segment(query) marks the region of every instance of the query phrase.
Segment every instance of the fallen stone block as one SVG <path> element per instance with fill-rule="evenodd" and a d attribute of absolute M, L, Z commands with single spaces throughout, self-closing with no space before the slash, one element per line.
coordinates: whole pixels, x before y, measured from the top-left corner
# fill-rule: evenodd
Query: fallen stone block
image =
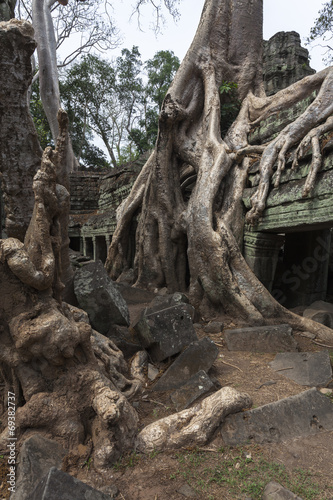
<path fill-rule="evenodd" d="M 308 435 L 312 435 L 324 431 L 329 431 L 333 430 L 333 405 L 327 397 L 323 395 L 316 389 L 312 388 L 300 394 L 268 404 L 252 410 L 227 417 L 221 428 L 222 437 L 225 444 L 232 446 L 252 442 L 260 443 L 269 442 L 277 442 Z"/>
<path fill-rule="evenodd" d="M 203 329 L 205 333 L 208 333 L 213 334 L 222 332 L 224 325 L 222 322 L 212 321 L 211 322 L 204 326 Z"/>
<path fill-rule="evenodd" d="M 29 499 L 30 500 L 84 500 L 111 500 L 111 496 L 97 490 L 68 474 L 59 470 L 53 466 L 44 478 L 39 483 Z"/>
<path fill-rule="evenodd" d="M 197 399 L 204 394 L 208 392 L 215 386 L 205 371 L 201 370 L 193 376 L 180 388 L 171 394 L 171 401 L 175 404 L 177 411 L 182 410 L 187 408 Z"/>
<path fill-rule="evenodd" d="M 198 339 L 193 325 L 192 318 L 194 308 L 188 304 L 181 304 L 149 314 L 146 309 L 141 316 L 140 320 L 133 327 L 137 333 L 143 347 L 147 349 L 151 357 L 152 361 L 162 361 L 168 357 L 178 353 L 192 342 Z"/>
<path fill-rule="evenodd" d="M 328 327 L 333 328 L 333 304 L 323 301 L 317 301 L 313 303 L 308 307 L 304 310 L 303 315 L 305 317 L 311 319 Z"/>
<path fill-rule="evenodd" d="M 332 367 L 328 351 L 305 353 L 307 352 L 296 353 L 281 353 L 277 354 L 274 360 L 270 364 L 271 368 L 275 371 L 301 385 L 313 387 L 326 386 L 332 378 Z"/>
<path fill-rule="evenodd" d="M 171 449 L 176 449 L 188 446 L 204 445 L 213 437 L 214 433 L 226 415 L 240 411 L 251 406 L 252 402 L 249 396 L 244 393 L 240 393 L 233 388 L 229 387 L 225 387 L 206 398 L 200 403 L 190 408 L 163 418 L 147 426 L 139 433 L 136 443 L 136 448 L 139 452 L 148 453 L 155 451 Z"/>
<path fill-rule="evenodd" d="M 111 325 L 110 329 L 106 335 L 109 339 L 113 341 L 116 346 L 123 352 L 125 358 L 130 358 L 137 352 L 142 349 L 141 343 L 133 329 L 131 329 L 125 326 L 117 325 Z"/>
<path fill-rule="evenodd" d="M 180 292 L 175 292 L 174 294 L 158 295 L 152 300 L 147 309 L 147 313 L 149 314 L 174 306 L 184 304 L 189 304 L 189 300 L 186 295 Z"/>
<path fill-rule="evenodd" d="M 225 338 L 228 350 L 233 351 L 264 352 L 297 351 L 297 344 L 292 334 L 292 328 L 286 324 L 279 325 L 256 327 L 242 328 L 225 331 Z"/>
<path fill-rule="evenodd" d="M 153 388 L 154 391 L 167 391 L 171 389 L 177 389 L 183 385 L 194 375 L 201 370 L 208 372 L 217 357 L 219 350 L 215 343 L 207 337 L 206 337 L 198 341 L 193 342 L 184 350 L 156 383 Z"/>
<path fill-rule="evenodd" d="M 125 301 L 108 275 L 101 261 L 88 263 L 84 268 L 80 269 L 75 273 L 74 282 L 74 291 L 80 307 L 88 313 L 90 322 L 94 329 L 103 334 L 107 334 L 112 324 L 124 325 L 128 326 L 130 321 L 128 308 Z"/>
<path fill-rule="evenodd" d="M 179 488 L 178 493 L 179 493 L 185 497 L 188 498 L 197 498 L 197 495 L 194 489 L 187 483 L 185 483 Z"/>
<path fill-rule="evenodd" d="M 148 375 L 147 373 L 148 378 L 150 381 L 154 381 L 157 377 L 159 374 L 160 370 L 156 367 L 150 363 L 148 363 Z"/>
<path fill-rule="evenodd" d="M 271 481 L 271 482 L 267 484 L 265 488 L 263 493 L 262 500 L 302 500 L 301 498 L 297 496 L 289 490 L 285 488 L 281 485 L 275 481 Z"/>
<path fill-rule="evenodd" d="M 157 295 L 153 292 L 138 288 L 130 286 L 131 285 L 121 282 L 114 282 L 114 286 L 117 288 L 121 295 L 128 304 L 150 303 L 155 297 Z"/>
<path fill-rule="evenodd" d="M 51 467 L 61 467 L 63 459 L 67 452 L 58 443 L 39 434 L 34 434 L 23 442 L 18 458 L 18 463 L 16 485 L 15 491 L 11 495 L 11 500 L 30 500 L 33 491 L 38 483 L 47 473 Z"/>

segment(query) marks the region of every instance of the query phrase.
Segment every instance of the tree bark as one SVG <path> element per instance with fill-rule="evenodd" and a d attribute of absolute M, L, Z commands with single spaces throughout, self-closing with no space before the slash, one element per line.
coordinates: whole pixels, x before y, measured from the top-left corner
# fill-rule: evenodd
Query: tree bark
<path fill-rule="evenodd" d="M 0 172 L 5 212 L 5 229 L 7 236 L 17 238 L 23 241 L 33 210 L 33 201 L 32 180 L 40 165 L 42 153 L 31 116 L 27 108 L 27 93 L 31 80 L 31 58 L 36 46 L 33 36 L 33 29 L 29 23 L 12 20 L 10 23 L 0 23 L 0 63 L 2 69 L 0 73 L 0 141 L 1 145 L 0 164 Z"/>
<path fill-rule="evenodd" d="M 56 54 L 56 41 L 51 12 L 51 7 L 57 0 L 32 0 L 32 19 L 35 32 L 35 37 L 37 44 L 40 90 L 41 101 L 49 124 L 54 142 L 55 144 L 59 134 L 59 130 L 57 118 L 58 109 L 60 108 L 60 96 L 58 74 Z M 70 172 L 78 169 L 78 162 L 74 154 L 70 140 L 69 139 L 67 166 Z"/>
<path fill-rule="evenodd" d="M 135 262 L 136 286 L 151 288 L 167 287 L 169 291 L 189 289 L 192 302 L 198 306 L 207 302 L 224 311 L 255 324 L 261 324 L 270 320 L 288 322 L 296 327 L 309 329 L 327 340 L 333 340 L 333 331 L 292 314 L 277 303 L 250 270 L 242 256 L 239 247 L 244 221 L 241 198 L 252 153 L 262 153 L 260 170 L 261 180 L 257 194 L 253 199 L 253 208 L 247 217 L 254 222 L 264 208 L 273 168 L 278 160 L 278 170 L 283 170 L 285 153 L 291 146 L 296 145 L 324 120 L 328 120 L 326 131 L 331 125 L 329 117 L 332 113 L 332 70 L 328 69 L 320 74 L 309 77 L 272 97 L 266 98 L 263 88 L 261 61 L 262 39 L 262 0 L 206 0 L 194 40 L 164 100 L 159 120 L 159 132 L 154 154 L 139 177 L 131 193 L 121 209 L 121 213 L 109 252 L 106 266 L 112 278 L 117 279 L 123 269 L 131 265 L 127 260 L 127 242 L 128 224 L 140 204 L 141 211 L 137 233 L 137 249 Z M 283 109 L 312 92 L 314 88 L 321 89 L 317 98 L 303 115 L 279 134 L 276 139 L 264 147 L 249 147 L 247 138 L 250 128 L 277 109 Z M 218 91 L 223 82 L 237 82 L 238 98 L 243 102 L 238 116 L 223 141 L 220 130 L 220 105 L 223 100 Z M 184 189 L 191 182 L 194 186 L 188 199 Z"/>
<path fill-rule="evenodd" d="M 246 393 L 240 393 L 231 387 L 224 387 L 207 398 L 200 403 L 190 408 L 168 416 L 150 424 L 143 429 L 138 435 L 136 442 L 136 448 L 141 452 L 147 453 L 155 451 L 160 451 L 205 445 L 212 437 L 217 428 L 219 427 L 227 415 L 251 408 L 252 404 L 251 398 Z"/>
<path fill-rule="evenodd" d="M 0 362 L 1 376 L 5 383 L 4 394 L 15 393 L 17 410 L 16 415 L 16 435 L 18 442 L 23 439 L 26 432 L 34 430 L 56 438 L 75 453 L 77 445 L 91 439 L 93 444 L 94 465 L 104 467 L 116 460 L 123 451 L 132 446 L 138 421 L 136 412 L 126 399 L 136 392 L 140 385 L 138 380 L 129 380 L 127 376 L 127 365 L 122 354 L 112 342 L 92 330 L 85 313 L 63 302 L 63 284 L 68 235 L 67 230 L 69 202 L 67 167 L 68 155 L 68 122 L 66 114 L 60 110 L 58 114 L 59 134 L 55 151 L 48 147 L 43 153 L 41 165 L 33 179 L 34 202 L 32 216 L 23 242 L 13 236 L 0 241 L 0 329 L 1 345 Z M 27 46 L 34 45 L 31 28 L 24 22 L 15 21 L 0 29 L 0 39 L 8 38 L 7 46 L 14 46 L 16 66 L 14 72 L 19 81 L 26 75 Z M 8 442 L 8 432 L 6 428 L 0 437 L 0 448 L 5 453 Z M 19 101 L 25 104 L 25 114 L 28 110 L 23 94 Z M 21 90 L 27 87 L 20 85 Z M 32 142 L 37 141 L 35 135 Z"/>

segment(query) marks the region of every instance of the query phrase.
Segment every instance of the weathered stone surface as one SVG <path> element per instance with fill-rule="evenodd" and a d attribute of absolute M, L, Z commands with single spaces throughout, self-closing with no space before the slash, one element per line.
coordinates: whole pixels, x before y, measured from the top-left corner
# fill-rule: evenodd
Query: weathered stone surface
<path fill-rule="evenodd" d="M 197 495 L 194 489 L 187 483 L 185 483 L 179 488 L 178 493 L 179 493 L 185 497 L 188 498 L 197 498 Z"/>
<path fill-rule="evenodd" d="M 281 485 L 275 481 L 271 481 L 271 482 L 267 484 L 265 488 L 263 493 L 262 500 L 302 500 L 301 498 L 297 496 L 289 490 L 285 488 Z"/>
<path fill-rule="evenodd" d="M 163 418 L 147 426 L 139 433 L 136 444 L 136 448 L 141 452 L 148 453 L 152 451 L 171 449 L 175 449 L 187 446 L 204 445 L 211 439 L 214 433 L 227 414 L 238 412 L 253 405 L 251 399 L 246 393 L 240 393 L 231 387 L 225 387 L 206 398 L 200 403 L 190 408 Z"/>
<path fill-rule="evenodd" d="M 312 352 L 308 353 L 304 352 L 300 353 L 279 353 L 270 364 L 271 368 L 277 372 L 301 385 L 312 386 L 326 386 L 332 378 L 332 368 L 328 351 L 322 351 L 320 352 Z"/>
<path fill-rule="evenodd" d="M 130 286 L 131 285 L 121 282 L 115 282 L 114 284 L 119 291 L 126 302 L 128 304 L 148 303 L 152 301 L 155 297 L 155 293 L 150 291 Z"/>
<path fill-rule="evenodd" d="M 212 321 L 205 325 L 203 329 L 205 333 L 210 333 L 215 334 L 213 333 L 218 333 L 222 332 L 224 326 L 223 323 L 216 321 Z"/>
<path fill-rule="evenodd" d="M 150 363 L 148 363 L 148 378 L 150 381 L 154 381 L 158 375 L 159 373 L 159 369 L 155 367 L 155 366 Z"/>
<path fill-rule="evenodd" d="M 110 279 L 101 261 L 97 261 L 86 265 L 85 267 L 77 271 L 74 278 L 74 290 L 80 307 L 88 313 L 90 321 L 94 329 L 103 334 L 107 334 L 112 324 L 129 325 L 129 313 L 126 303 Z"/>
<path fill-rule="evenodd" d="M 70 174 L 71 212 L 73 214 L 81 214 L 95 211 L 98 209 L 99 189 L 101 173 L 77 171 Z"/>
<path fill-rule="evenodd" d="M 151 313 L 163 310 L 173 306 L 180 305 L 184 303 L 189 305 L 189 300 L 186 295 L 180 292 L 177 292 L 173 294 L 158 295 L 152 300 L 147 309 L 147 314 L 151 314 Z"/>
<path fill-rule="evenodd" d="M 287 87 L 306 76 L 316 72 L 309 65 L 309 54 L 308 50 L 302 47 L 300 36 L 297 32 L 293 31 L 287 32 L 282 31 L 277 33 L 268 40 L 263 42 L 263 74 L 266 94 L 271 95 Z"/>
<path fill-rule="evenodd" d="M 38 483 L 47 473 L 51 467 L 56 467 L 60 468 L 66 451 L 56 442 L 46 438 L 39 434 L 35 434 L 26 440 L 25 439 L 18 457 L 18 465 L 16 487 L 15 493 L 11 493 L 11 500 L 31 500 L 30 496 Z"/>
<path fill-rule="evenodd" d="M 328 398 L 314 388 L 299 394 L 283 399 L 246 412 L 233 415 L 227 417 L 221 428 L 221 433 L 225 444 L 233 446 L 253 441 L 258 443 L 282 441 L 308 435 L 312 435 L 322 431 L 328 431 L 333 430 L 333 405 Z"/>
<path fill-rule="evenodd" d="M 188 304 L 179 304 L 147 315 L 147 310 L 144 311 L 139 321 L 133 326 L 139 337 L 143 347 L 147 349 L 153 361 L 161 361 L 179 352 L 193 341 L 198 339 L 192 323 L 193 307 Z"/>
<path fill-rule="evenodd" d="M 180 388 L 171 394 L 171 401 L 175 404 L 177 411 L 182 410 L 187 408 L 197 399 L 201 396 L 209 391 L 215 386 L 205 371 L 201 370 L 194 375 Z"/>
<path fill-rule="evenodd" d="M 317 229 L 325 224 L 327 228 L 330 227 L 333 219 L 333 207 L 332 203 L 333 183 L 333 154 L 331 150 L 323 159 L 322 166 L 316 177 L 316 183 L 310 195 L 303 199 L 303 191 L 306 180 L 311 164 L 311 158 L 305 158 L 301 161 L 297 172 L 288 168 L 292 160 L 291 156 L 287 161 L 286 170 L 282 173 L 279 188 L 272 187 L 267 198 L 266 205 L 263 215 L 254 228 L 247 225 L 245 226 L 248 231 L 254 230 L 259 232 L 261 231 L 282 232 L 294 230 L 308 230 Z M 243 196 L 244 205 L 248 210 L 251 206 L 251 197 L 257 189 L 256 185 L 259 179 L 257 175 L 254 175 L 253 182 L 254 187 L 244 189 Z"/>
<path fill-rule="evenodd" d="M 292 334 L 292 328 L 286 324 L 280 325 L 243 328 L 225 331 L 225 338 L 228 350 L 231 351 L 269 352 L 288 351 L 297 351 L 297 344 Z"/>
<path fill-rule="evenodd" d="M 271 233 L 263 233 L 252 231 L 251 232 L 245 231 L 243 239 L 243 254 L 246 261 L 250 268 L 268 290 L 271 292 L 273 286 L 280 250 L 284 242 L 284 237 L 285 236 Z"/>
<path fill-rule="evenodd" d="M 156 391 L 166 391 L 172 389 L 176 389 L 182 386 L 186 382 L 195 374 L 201 370 L 208 372 L 215 360 L 218 354 L 218 348 L 212 340 L 207 337 L 198 341 L 192 342 L 178 357 L 158 381 L 152 389 Z"/>
<path fill-rule="evenodd" d="M 333 327 L 333 304 L 320 300 L 313 303 L 307 308 L 303 311 L 303 316 L 311 319 L 331 328 Z"/>
<path fill-rule="evenodd" d="M 54 467 L 52 467 L 44 478 L 40 482 L 31 496 L 29 500 L 78 500 L 111 500 L 111 496 L 101 492 L 93 488 L 88 485 L 64 472 L 61 471 Z"/>
<path fill-rule="evenodd" d="M 1 149 L 0 164 L 2 208 L 5 221 L 5 232 L 2 236 L 1 226 L 2 220 L 0 222 L 0 237 L 13 237 L 23 240 L 32 215 L 34 203 L 34 194 L 32 188 L 32 181 L 40 165 L 42 153 L 31 114 L 27 104 L 27 91 L 30 85 L 32 78 L 31 58 L 36 46 L 33 29 L 30 23 L 13 19 L 9 22 L 0 24 L 0 45 L 2 70 L 0 74 L 0 114 L 1 118 L 0 137 Z M 5 6 L 4 2 L 0 2 L 0 10 Z"/>
<path fill-rule="evenodd" d="M 142 349 L 142 346 L 133 329 L 131 329 L 125 326 L 117 325 L 111 325 L 111 326 L 106 336 L 113 341 L 118 348 L 123 352 L 125 358 L 129 358 L 133 356 L 136 352 Z"/>

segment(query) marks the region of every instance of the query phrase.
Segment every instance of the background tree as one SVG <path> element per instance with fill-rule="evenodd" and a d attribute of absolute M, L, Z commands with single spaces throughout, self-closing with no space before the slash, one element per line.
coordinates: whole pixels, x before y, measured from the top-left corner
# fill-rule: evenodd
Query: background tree
<path fill-rule="evenodd" d="M 109 117 L 109 109 L 114 98 L 113 93 L 115 85 L 115 72 L 109 63 L 94 55 L 87 55 L 82 58 L 80 62 L 73 64 L 65 74 L 65 78 L 61 81 L 61 88 L 62 100 L 65 108 L 69 115 L 69 119 L 71 124 L 71 132 L 74 138 L 74 148 L 79 159 L 86 160 L 83 155 L 85 146 L 87 153 L 87 146 L 89 138 L 91 139 L 93 132 L 101 138 L 108 152 L 113 166 L 116 166 L 117 161 L 113 151 L 113 146 L 110 142 L 110 135 L 111 127 Z"/>
<path fill-rule="evenodd" d="M 73 149 L 77 159 L 85 165 L 93 165 L 101 167 L 110 165 L 115 166 L 135 158 L 146 151 L 154 147 L 157 135 L 159 106 L 163 94 L 171 83 L 179 62 L 172 52 L 164 51 L 155 55 L 153 59 L 143 63 L 137 47 L 130 49 L 123 49 L 122 54 L 115 61 L 111 62 L 96 55 L 88 54 L 61 71 L 60 84 L 61 102 L 69 117 Z M 37 129 L 44 146 L 50 145 L 50 134 L 35 82 L 33 89 L 31 108 Z M 109 163 L 100 148 L 93 144 L 97 137 L 102 141 L 109 154 Z M 155 62 L 155 70 L 146 72 L 146 67 Z"/>
<path fill-rule="evenodd" d="M 154 57 L 145 63 L 145 67 L 147 74 L 148 81 L 145 87 L 144 96 L 142 103 L 144 107 L 143 116 L 138 122 L 138 126 L 131 129 L 129 136 L 133 141 L 139 153 L 141 154 L 153 148 L 157 139 L 158 123 L 158 117 L 162 104 L 163 100 L 180 64 L 179 60 L 172 51 L 158 51 Z"/>
<path fill-rule="evenodd" d="M 164 50 L 156 53 L 153 58 L 146 62 L 146 66 L 148 81 L 146 90 L 149 97 L 158 107 L 158 111 L 160 112 L 164 98 L 180 65 L 180 62 L 178 57 L 174 55 L 173 51 Z"/>
<path fill-rule="evenodd" d="M 20 18 L 24 12 L 27 18 L 32 20 L 35 31 L 35 36 L 37 41 L 38 63 L 38 73 L 40 84 L 40 93 L 43 106 L 51 131 L 54 143 L 58 135 L 57 112 L 60 106 L 60 97 L 58 75 L 57 49 L 71 34 L 82 33 L 80 46 L 65 57 L 61 64 L 62 66 L 72 61 L 81 53 L 88 52 L 94 47 L 101 50 L 112 47 L 119 42 L 114 24 L 110 13 L 112 9 L 112 2 L 107 0 L 86 0 L 78 2 L 65 0 L 31 0 L 31 4 L 22 0 L 18 0 L 17 7 Z M 177 0 L 154 2 L 149 0 L 149 4 L 153 5 L 158 20 L 163 14 L 163 7 L 173 15 L 178 15 L 175 6 Z M 78 163 L 70 145 L 68 150 L 69 158 L 68 164 L 70 169 L 77 169 Z M 139 0 L 134 4 L 134 10 L 139 14 L 143 3 Z M 101 16 L 100 10 L 103 5 L 105 16 Z M 58 15 L 54 16 L 55 11 Z"/>
<path fill-rule="evenodd" d="M 277 303 L 248 267 L 237 243 L 241 238 L 244 221 L 242 210 L 242 197 L 252 154 L 260 158 L 260 181 L 257 192 L 252 199 L 252 208 L 246 216 L 248 222 L 254 224 L 263 213 L 273 171 L 277 170 L 277 186 L 281 172 L 285 166 L 285 155 L 292 146 L 298 146 L 294 165 L 308 143 L 312 144 L 314 155 L 307 183 L 307 191 L 312 188 L 320 162 L 319 136 L 333 127 L 333 72 L 331 68 L 308 77 L 271 97 L 265 97 L 262 76 L 262 36 L 263 4 L 262 0 L 245 3 L 241 0 L 206 0 L 195 37 L 165 97 L 159 119 L 159 131 L 155 149 L 137 179 L 129 196 L 119 209 L 117 226 L 108 254 L 106 266 L 114 280 L 132 264 L 127 249 L 132 216 L 141 208 L 141 213 L 136 236 L 137 244 L 134 264 L 137 286 L 151 289 L 167 287 L 170 292 L 177 290 L 189 290 L 192 303 L 199 308 L 209 304 L 253 324 L 261 324 L 272 319 L 289 323 L 297 328 L 305 328 L 332 342 L 332 330 L 291 313 Z M 287 108 L 318 89 L 318 96 L 302 115 L 284 129 L 267 145 L 249 147 L 247 136 L 250 130 L 274 112 Z M 220 89 L 224 82 L 234 82 L 237 86 L 237 99 L 242 103 L 237 117 L 222 140 L 221 133 L 221 108 Z M 184 189 L 190 184 L 194 185 L 189 197 L 185 196 Z"/>
<path fill-rule="evenodd" d="M 331 41 L 333 37 L 333 0 L 329 0 L 324 4 L 322 9 L 319 12 L 319 17 L 315 21 L 314 25 L 310 31 L 310 35 L 307 40 L 309 44 L 310 43 L 322 39 L 324 42 L 324 47 L 326 47 L 326 51 L 323 60 L 328 64 L 332 63 L 333 59 L 333 45 Z"/>

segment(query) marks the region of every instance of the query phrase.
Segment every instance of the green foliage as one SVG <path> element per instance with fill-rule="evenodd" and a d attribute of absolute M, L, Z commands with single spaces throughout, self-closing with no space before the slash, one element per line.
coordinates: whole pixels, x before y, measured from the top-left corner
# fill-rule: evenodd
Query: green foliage
<path fill-rule="evenodd" d="M 323 60 L 327 65 L 332 64 L 333 60 L 333 45 L 328 41 L 332 40 L 333 34 L 333 0 L 329 0 L 324 4 L 322 9 L 319 11 L 319 15 L 310 31 L 310 34 L 307 40 L 308 43 L 322 39 L 324 42 L 324 46 L 326 46 L 326 50 L 324 54 Z"/>
<path fill-rule="evenodd" d="M 125 470 L 125 469 L 134 467 L 140 462 L 141 456 L 134 451 L 132 452 L 122 456 L 113 466 L 113 468 L 117 471 Z"/>
<path fill-rule="evenodd" d="M 158 51 L 153 58 L 147 61 L 146 66 L 148 77 L 148 83 L 146 89 L 149 98 L 158 106 L 158 110 L 161 110 L 163 100 L 181 63 L 176 55 L 171 51 Z"/>
<path fill-rule="evenodd" d="M 314 475 L 302 469 L 289 470 L 282 464 L 268 461 L 259 455 L 253 457 L 241 449 L 235 449 L 232 453 L 211 455 L 212 453 L 196 450 L 180 453 L 176 455 L 179 465 L 177 472 L 170 475 L 170 479 L 180 477 L 186 480 L 190 485 L 207 498 L 216 499 L 221 498 L 220 494 L 216 497 L 213 493 L 221 488 L 226 498 L 237 498 L 250 497 L 254 500 L 261 499 L 265 486 L 271 481 L 276 481 L 302 498 L 309 500 L 324 498 L 321 495 L 326 488 L 325 484 L 316 483 Z"/>
<path fill-rule="evenodd" d="M 107 168 L 135 160 L 140 155 L 153 148 L 157 137 L 159 112 L 165 95 L 179 66 L 179 60 L 172 52 L 166 51 L 157 52 L 154 57 L 144 64 L 137 46 L 133 46 L 131 50 L 123 49 L 120 56 L 112 62 L 95 55 L 87 54 L 62 72 L 59 83 L 62 105 L 69 115 L 70 131 L 74 153 L 83 165 L 98 168 Z M 52 143 L 50 131 L 39 96 L 38 85 L 35 85 L 32 93 L 31 109 L 42 147 Z M 108 152 L 108 159 L 103 150 L 95 144 L 97 136 Z M 146 72 L 146 82 L 144 83 L 144 73 Z"/>
<path fill-rule="evenodd" d="M 233 82 L 223 81 L 221 86 L 219 88 L 221 105 L 220 103 L 221 117 L 221 136 L 224 137 L 232 124 L 236 118 L 240 110 L 241 102 L 238 97 L 238 87 L 237 83 Z"/>
<path fill-rule="evenodd" d="M 63 105 L 68 114 L 70 123 L 70 132 L 72 140 L 74 152 L 81 161 L 87 166 L 93 165 L 100 168 L 106 168 L 110 167 L 110 163 L 102 150 L 93 144 L 94 133 L 100 136 L 109 132 L 109 125 L 107 113 L 105 108 L 112 93 L 112 88 L 115 83 L 115 72 L 108 62 L 99 57 L 90 54 L 85 56 L 78 62 L 72 65 L 65 73 L 63 77 L 60 81 L 60 91 Z"/>

